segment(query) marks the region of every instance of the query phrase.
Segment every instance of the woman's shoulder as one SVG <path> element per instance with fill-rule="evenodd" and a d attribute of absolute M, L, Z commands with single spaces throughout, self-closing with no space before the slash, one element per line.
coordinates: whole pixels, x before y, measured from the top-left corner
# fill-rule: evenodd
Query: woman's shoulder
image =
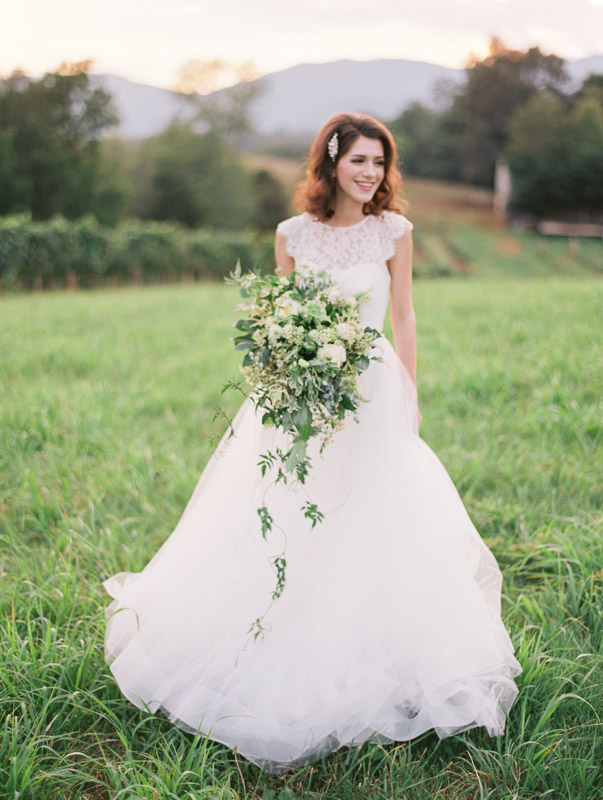
<path fill-rule="evenodd" d="M 383 259 L 387 262 L 394 256 L 396 249 L 396 241 L 413 229 L 413 224 L 403 214 L 395 212 L 384 210 L 378 218 L 379 222 L 379 235 L 380 247 Z"/>
<path fill-rule="evenodd" d="M 306 211 L 304 213 L 294 216 L 282 221 L 277 225 L 276 232 L 284 237 L 286 241 L 285 245 L 286 253 L 294 259 L 298 257 L 301 248 L 306 238 L 305 233 L 311 219 L 310 215 Z"/>
<path fill-rule="evenodd" d="M 399 238 L 409 231 L 413 229 L 413 223 L 402 214 L 397 212 L 385 210 L 377 218 L 382 224 L 385 235 L 395 239 Z"/>
<path fill-rule="evenodd" d="M 299 234 L 307 225 L 310 219 L 310 215 L 306 212 L 301 213 L 303 214 L 296 215 L 282 221 L 277 225 L 276 232 L 288 238 L 292 238 Z"/>

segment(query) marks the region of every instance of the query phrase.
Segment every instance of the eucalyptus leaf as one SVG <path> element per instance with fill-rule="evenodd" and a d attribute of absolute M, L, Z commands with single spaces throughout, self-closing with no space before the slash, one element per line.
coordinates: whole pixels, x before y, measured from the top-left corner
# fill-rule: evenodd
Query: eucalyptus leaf
<path fill-rule="evenodd" d="M 301 437 L 305 442 L 310 438 L 312 431 L 312 417 L 310 409 L 305 402 L 301 407 L 301 408 L 294 412 L 292 416 L 295 425 Z"/>

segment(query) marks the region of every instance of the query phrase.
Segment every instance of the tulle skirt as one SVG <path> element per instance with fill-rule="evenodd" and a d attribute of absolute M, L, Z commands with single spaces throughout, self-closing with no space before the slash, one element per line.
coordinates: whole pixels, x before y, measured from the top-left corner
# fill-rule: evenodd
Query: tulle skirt
<path fill-rule="evenodd" d="M 441 739 L 480 725 L 492 736 L 501 734 L 518 690 L 513 678 L 522 671 L 501 618 L 501 573 L 496 560 L 475 529 L 445 468 L 418 434 L 416 392 L 410 375 L 385 337 L 376 342 L 384 362 L 372 362 L 360 379 L 364 398 L 356 422 L 350 417 L 321 455 L 311 441 L 312 468 L 305 484 L 284 486 L 261 474 L 257 461 L 262 452 L 287 444 L 284 434 L 263 426 L 250 398 L 244 400 L 233 421 L 234 436 L 226 433 L 206 466 L 173 533 L 140 573 L 118 573 L 103 582 L 113 601 L 107 609 L 106 659 L 122 692 L 135 706 L 165 713 L 176 725 L 229 746 L 268 772 L 277 773 L 305 764 L 344 745 L 409 740 L 432 728 Z M 279 599 L 270 600 L 276 584 L 274 556 L 286 557 L 285 589 Z M 309 499 L 326 517 L 313 528 L 299 508 Z M 273 529 L 263 539 L 257 508 L 265 502 L 274 520 Z M 250 632 L 255 619 L 261 619 L 263 630 L 256 637 Z"/>

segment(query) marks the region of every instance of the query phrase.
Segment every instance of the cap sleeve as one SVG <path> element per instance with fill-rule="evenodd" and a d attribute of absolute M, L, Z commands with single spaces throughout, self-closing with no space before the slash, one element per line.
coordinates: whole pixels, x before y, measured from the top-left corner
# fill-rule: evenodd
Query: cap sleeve
<path fill-rule="evenodd" d="M 395 242 L 403 236 L 415 226 L 403 215 L 392 212 L 384 212 L 384 225 L 381 234 L 381 247 L 384 260 L 388 261 L 395 254 Z"/>
<path fill-rule="evenodd" d="M 296 257 L 303 232 L 305 219 L 303 214 L 292 217 L 281 222 L 277 225 L 276 232 L 282 235 L 286 238 L 286 253 L 295 259 Z"/>

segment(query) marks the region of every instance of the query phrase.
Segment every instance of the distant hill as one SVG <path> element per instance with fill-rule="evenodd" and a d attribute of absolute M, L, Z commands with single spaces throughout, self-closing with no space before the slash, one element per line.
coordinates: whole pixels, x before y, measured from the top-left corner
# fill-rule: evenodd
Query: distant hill
<path fill-rule="evenodd" d="M 434 102 L 434 88 L 439 81 L 449 81 L 458 85 L 463 79 L 463 71 L 423 62 L 402 60 L 383 60 L 360 62 L 346 60 L 323 64 L 302 64 L 261 78 L 258 82 L 263 89 L 253 108 L 253 117 L 256 128 L 260 133 L 270 134 L 279 131 L 294 133 L 314 132 L 334 113 L 344 110 L 362 111 L 386 120 L 394 118 L 415 100 L 431 106 Z"/>
<path fill-rule="evenodd" d="M 256 81 L 263 88 L 252 108 L 253 122 L 261 134 L 281 133 L 299 135 L 313 132 L 331 115 L 341 110 L 356 110 L 373 114 L 385 120 L 392 119 L 415 100 L 435 108 L 437 103 L 434 91 L 439 82 L 462 83 L 465 71 L 426 62 L 403 60 L 379 60 L 363 62 L 343 60 L 320 64 L 302 64 L 263 76 Z M 194 112 L 186 96 L 169 90 L 133 82 L 115 75 L 92 75 L 93 79 L 113 95 L 116 107 L 122 121 L 119 126 L 107 131 L 107 135 L 120 135 L 128 139 L 140 139 L 156 134 L 165 128 L 176 115 L 186 120 Z M 603 54 L 566 62 L 575 89 L 590 72 L 603 73 Z"/>

